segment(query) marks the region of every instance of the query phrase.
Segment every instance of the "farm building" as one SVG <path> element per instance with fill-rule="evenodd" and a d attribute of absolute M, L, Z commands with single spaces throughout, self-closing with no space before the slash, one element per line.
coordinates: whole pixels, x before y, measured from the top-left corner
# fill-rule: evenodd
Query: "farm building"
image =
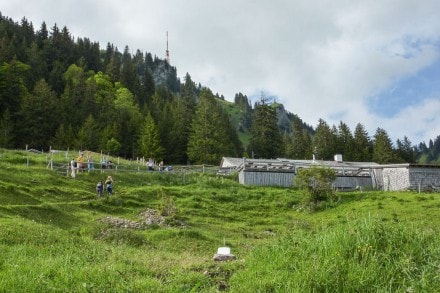
<path fill-rule="evenodd" d="M 440 166 L 434 165 L 401 164 L 391 164 L 389 165 L 381 165 L 379 169 L 376 170 L 377 180 L 382 189 L 392 191 L 402 190 L 435 191 L 440 191 Z"/>
<path fill-rule="evenodd" d="M 321 166 L 328 167 L 336 171 L 337 177 L 334 183 L 334 187 L 341 190 L 346 190 L 358 188 L 365 189 L 379 189 L 392 191 L 403 190 L 433 190 L 440 189 L 440 166 L 425 166 L 409 164 L 404 164 L 382 165 L 372 162 L 346 162 L 342 161 L 342 156 L 336 155 L 334 161 L 302 160 L 276 159 L 267 160 L 261 159 L 235 158 L 223 157 L 219 171 L 225 173 L 234 172 L 238 172 L 239 182 L 245 185 L 268 186 L 281 186 L 288 187 L 293 185 L 295 176 L 299 169 L 314 166 Z"/>

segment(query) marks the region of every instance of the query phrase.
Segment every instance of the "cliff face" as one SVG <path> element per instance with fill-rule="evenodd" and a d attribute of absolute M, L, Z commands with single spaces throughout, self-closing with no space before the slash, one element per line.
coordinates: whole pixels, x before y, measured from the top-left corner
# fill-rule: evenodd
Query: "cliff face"
<path fill-rule="evenodd" d="M 278 119 L 277 123 L 282 133 L 283 132 L 291 133 L 291 120 L 289 117 L 289 113 L 287 112 L 282 104 L 277 104 L 276 107 L 276 111 Z"/>

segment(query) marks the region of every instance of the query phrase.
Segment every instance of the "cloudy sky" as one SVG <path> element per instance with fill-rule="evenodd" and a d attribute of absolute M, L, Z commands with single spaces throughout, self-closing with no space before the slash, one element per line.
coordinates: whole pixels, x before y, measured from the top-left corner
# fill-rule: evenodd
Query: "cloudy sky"
<path fill-rule="evenodd" d="M 214 93 L 223 94 L 227 100 L 233 101 L 235 93 L 242 92 L 254 101 L 264 94 L 275 99 L 310 125 L 316 126 L 320 117 L 330 125 L 346 122 L 353 132 L 357 123 L 362 123 L 372 137 L 378 127 L 385 129 L 393 140 L 407 136 L 414 144 L 436 138 L 440 132 L 440 1 L 436 0 L 314 0 L 224 0 L 220 1 L 200 0 L 124 0 L 0 0 L 0 12 L 18 22 L 23 16 L 33 23 L 36 31 L 44 20 L 49 28 L 56 24 L 60 27 L 67 26 L 73 37 L 87 37 L 105 47 L 109 41 L 122 51 L 127 44 L 133 52 L 138 49 L 149 52 L 161 58 L 165 57 L 167 30 L 169 34 L 169 46 L 171 61 L 181 79 L 188 72 L 194 81 L 212 89 Z"/>

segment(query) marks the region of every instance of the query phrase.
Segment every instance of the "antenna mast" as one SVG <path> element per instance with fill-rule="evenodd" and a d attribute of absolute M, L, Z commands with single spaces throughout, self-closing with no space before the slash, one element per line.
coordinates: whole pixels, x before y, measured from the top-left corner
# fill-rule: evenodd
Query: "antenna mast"
<path fill-rule="evenodd" d="M 169 65 L 170 63 L 170 58 L 168 46 L 168 31 L 166 31 L 166 40 L 167 38 L 166 45 L 166 60 Z"/>

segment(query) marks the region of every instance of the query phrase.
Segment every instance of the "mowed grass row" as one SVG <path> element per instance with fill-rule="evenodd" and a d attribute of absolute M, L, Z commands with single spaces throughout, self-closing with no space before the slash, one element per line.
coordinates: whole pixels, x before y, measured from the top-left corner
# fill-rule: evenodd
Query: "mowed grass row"
<path fill-rule="evenodd" d="M 217 292 L 437 292 L 440 287 L 439 223 L 440 194 L 397 193 L 369 192 L 340 193 L 340 202 L 323 206 L 319 212 L 309 213 L 303 206 L 304 195 L 299 190 L 280 188 L 258 188 L 239 185 L 234 177 L 220 177 L 208 174 L 152 173 L 113 173 L 115 194 L 109 198 L 97 199 L 94 189 L 96 182 L 109 174 L 96 172 L 78 174 L 75 180 L 47 169 L 44 164 L 28 167 L 21 163 L 14 163 L 14 154 L 9 153 L 0 159 L 0 289 L 7 292 L 108 292 Z M 140 214 L 147 209 L 168 212 L 167 219 L 169 226 L 150 225 L 145 230 L 116 227 L 103 220 L 108 216 L 134 222 L 142 221 Z M 213 262 L 212 255 L 223 245 L 229 246 L 238 259 L 230 262 Z M 42 159 L 36 155 L 35 162 Z"/>

